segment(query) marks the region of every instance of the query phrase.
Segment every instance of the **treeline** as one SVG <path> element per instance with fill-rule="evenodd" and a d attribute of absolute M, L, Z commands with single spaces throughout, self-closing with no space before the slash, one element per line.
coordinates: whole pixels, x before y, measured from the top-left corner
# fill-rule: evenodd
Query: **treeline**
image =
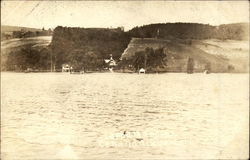
<path fill-rule="evenodd" d="M 114 59 L 119 59 L 122 53 L 127 46 L 130 40 L 130 38 L 127 33 L 122 30 L 122 28 L 109 29 L 103 28 L 78 28 L 62 27 L 60 26 L 55 28 L 53 35 L 53 38 L 51 44 L 51 49 L 55 60 L 55 64 L 56 68 L 61 68 L 62 64 L 66 63 L 71 65 L 75 68 L 80 69 L 84 68 L 84 69 L 88 68 L 93 70 L 98 68 L 102 68 L 104 65 L 104 59 L 110 58 L 110 54 L 112 54 Z"/>
<path fill-rule="evenodd" d="M 20 31 L 5 32 L 1 32 L 1 40 L 4 40 L 16 38 L 26 38 L 30 37 L 45 36 L 51 36 L 53 33 L 54 32 L 50 29 L 46 30 L 44 28 L 40 31 L 33 31 L 21 29 Z"/>
<path fill-rule="evenodd" d="M 147 69 L 147 71 L 154 71 L 157 67 L 164 68 L 167 64 L 167 57 L 165 53 L 164 52 L 164 48 L 152 49 L 154 48 L 148 47 L 144 50 L 136 52 L 134 56 L 125 58 L 119 63 L 119 69 L 128 69 L 132 70 L 137 71 L 141 68 Z"/>
<path fill-rule="evenodd" d="M 249 34 L 249 24 L 245 23 L 228 24 L 224 25 L 216 26 L 212 26 L 207 24 L 189 23 L 158 23 L 160 24 L 155 24 L 145 25 L 140 27 L 136 27 L 128 31 L 130 37 L 147 38 L 164 38 L 169 39 L 173 38 L 188 39 L 220 39 L 227 40 L 225 39 L 239 40 L 243 40 L 248 38 Z"/>
<path fill-rule="evenodd" d="M 14 49 L 11 51 L 6 55 L 5 54 L 6 58 L 5 62 L 3 59 L 2 64 L 2 70 L 13 71 L 18 71 L 22 72 L 28 69 L 43 71 L 48 71 L 50 70 L 51 62 L 50 52 L 48 47 L 38 48 L 33 47 L 33 45 L 31 44 L 29 44 L 17 49 Z"/>

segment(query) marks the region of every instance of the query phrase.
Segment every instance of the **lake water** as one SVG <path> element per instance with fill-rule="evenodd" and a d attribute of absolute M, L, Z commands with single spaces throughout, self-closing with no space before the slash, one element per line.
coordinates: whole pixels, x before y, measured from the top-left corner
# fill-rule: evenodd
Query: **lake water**
<path fill-rule="evenodd" d="M 148 74 L 144 75 L 113 73 L 99 73 L 75 75 L 64 73 L 7 73 L 1 73 L 1 152 L 2 159 L 122 159 L 177 159 L 248 158 L 248 149 L 249 83 L 249 74 L 186 74 L 182 73 Z"/>

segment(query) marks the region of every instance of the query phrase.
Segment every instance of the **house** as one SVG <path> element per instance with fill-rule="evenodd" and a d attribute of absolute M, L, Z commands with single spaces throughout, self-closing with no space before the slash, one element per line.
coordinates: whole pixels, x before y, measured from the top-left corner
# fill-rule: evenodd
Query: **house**
<path fill-rule="evenodd" d="M 106 64 L 107 64 L 109 68 L 112 68 L 117 65 L 115 60 L 112 58 L 112 53 L 110 56 L 110 59 L 104 59 L 105 63 Z"/>
<path fill-rule="evenodd" d="M 69 71 L 73 69 L 70 65 L 66 64 L 63 64 L 62 67 L 62 72 L 71 72 Z"/>

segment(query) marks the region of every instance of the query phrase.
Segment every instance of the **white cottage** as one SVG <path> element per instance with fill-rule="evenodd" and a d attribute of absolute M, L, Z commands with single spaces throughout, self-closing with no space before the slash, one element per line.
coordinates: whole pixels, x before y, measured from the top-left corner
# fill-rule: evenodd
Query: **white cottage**
<path fill-rule="evenodd" d="M 71 69 L 72 71 L 72 67 L 71 66 L 67 64 L 63 64 L 62 67 L 62 72 L 70 72 Z"/>
<path fill-rule="evenodd" d="M 114 59 L 112 57 L 112 53 L 110 56 L 110 59 L 104 59 L 105 63 L 109 65 L 108 66 L 112 68 L 113 67 L 117 65 Z"/>

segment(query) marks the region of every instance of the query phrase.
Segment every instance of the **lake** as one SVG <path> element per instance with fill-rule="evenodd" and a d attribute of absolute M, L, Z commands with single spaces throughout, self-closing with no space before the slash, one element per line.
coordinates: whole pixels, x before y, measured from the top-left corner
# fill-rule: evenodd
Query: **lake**
<path fill-rule="evenodd" d="M 249 74 L 187 74 L 181 73 L 147 74 L 97 73 L 76 75 L 65 73 L 14 73 L 2 72 L 1 77 L 1 159 L 125 159 L 187 159 L 238 158 L 248 158 L 249 92 Z"/>

